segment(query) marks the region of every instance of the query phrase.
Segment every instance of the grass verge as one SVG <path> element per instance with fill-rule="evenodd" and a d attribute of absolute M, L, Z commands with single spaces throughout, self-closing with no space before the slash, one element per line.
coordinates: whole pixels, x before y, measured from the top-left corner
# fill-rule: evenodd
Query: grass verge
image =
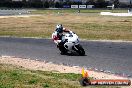
<path fill-rule="evenodd" d="M 36 71 L 26 70 L 22 68 L 15 67 L 15 66 L 0 64 L 0 88 L 79 88 L 80 86 L 78 82 L 78 79 L 82 76 L 79 74 L 68 74 L 56 73 L 45 71 Z"/>
<path fill-rule="evenodd" d="M 78 80 L 81 78 L 81 74 L 65 73 L 57 73 L 45 71 L 36 70 L 38 71 L 32 70 L 27 70 L 23 68 L 10 65 L 4 64 L 0 64 L 0 88 L 82 88 L 82 85 L 81 87 Z M 105 86 L 96 87 L 92 86 L 87 88 L 109 88 Z M 108 87 L 111 88 L 120 88 L 118 87 Z"/>

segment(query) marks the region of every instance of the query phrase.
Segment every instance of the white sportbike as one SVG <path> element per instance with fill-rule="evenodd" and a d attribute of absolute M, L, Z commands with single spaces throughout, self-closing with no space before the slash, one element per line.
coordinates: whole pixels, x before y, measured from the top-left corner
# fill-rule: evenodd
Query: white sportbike
<path fill-rule="evenodd" d="M 64 51 L 64 53 L 70 53 L 75 52 L 82 56 L 86 55 L 85 54 L 85 52 L 83 48 L 80 44 L 78 36 L 73 32 L 71 31 L 72 32 L 68 32 L 64 34 L 63 33 L 62 40 L 63 42 L 64 40 L 64 49 L 65 49 L 67 50 L 60 50 L 62 53 Z"/>

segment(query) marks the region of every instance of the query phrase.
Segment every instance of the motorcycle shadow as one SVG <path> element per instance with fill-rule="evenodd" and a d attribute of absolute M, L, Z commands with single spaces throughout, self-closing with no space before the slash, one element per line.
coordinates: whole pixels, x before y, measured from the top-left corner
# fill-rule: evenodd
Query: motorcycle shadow
<path fill-rule="evenodd" d="M 70 56 L 82 56 L 75 52 L 70 53 L 65 54 L 63 55 Z M 87 56 L 86 54 L 84 55 L 83 56 Z M 62 54 L 61 53 L 61 55 L 62 55 Z"/>

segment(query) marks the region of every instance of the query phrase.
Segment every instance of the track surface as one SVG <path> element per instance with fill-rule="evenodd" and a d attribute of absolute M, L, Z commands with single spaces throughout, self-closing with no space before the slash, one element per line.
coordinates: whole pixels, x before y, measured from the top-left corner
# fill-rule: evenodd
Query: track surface
<path fill-rule="evenodd" d="M 5 16 L 14 15 L 18 15 L 29 14 L 30 10 L 24 9 L 11 9 L 7 10 L 9 9 L 6 10 L 2 9 L 4 10 L 0 10 L 0 16 Z"/>
<path fill-rule="evenodd" d="M 76 56 L 60 55 L 60 53 L 53 41 L 49 39 L 40 39 L 22 38 L 11 38 L 1 37 L 0 40 L 0 55 L 7 55 L 20 57 L 27 58 L 38 59 L 44 61 L 49 61 L 54 63 L 67 65 L 74 66 L 83 66 L 89 68 L 96 68 L 100 70 L 111 71 L 112 73 L 123 74 L 127 75 L 132 76 L 132 43 L 107 42 L 83 41 L 81 43 L 83 46 L 86 52 L 86 56 Z"/>

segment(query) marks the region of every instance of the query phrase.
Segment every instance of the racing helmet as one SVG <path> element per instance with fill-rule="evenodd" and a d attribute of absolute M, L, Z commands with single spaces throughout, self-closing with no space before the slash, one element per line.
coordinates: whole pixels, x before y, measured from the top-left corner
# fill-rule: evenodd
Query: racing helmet
<path fill-rule="evenodd" d="M 56 30 L 58 33 L 62 33 L 63 32 L 63 28 L 62 24 L 58 24 L 57 26 L 56 24 Z"/>

